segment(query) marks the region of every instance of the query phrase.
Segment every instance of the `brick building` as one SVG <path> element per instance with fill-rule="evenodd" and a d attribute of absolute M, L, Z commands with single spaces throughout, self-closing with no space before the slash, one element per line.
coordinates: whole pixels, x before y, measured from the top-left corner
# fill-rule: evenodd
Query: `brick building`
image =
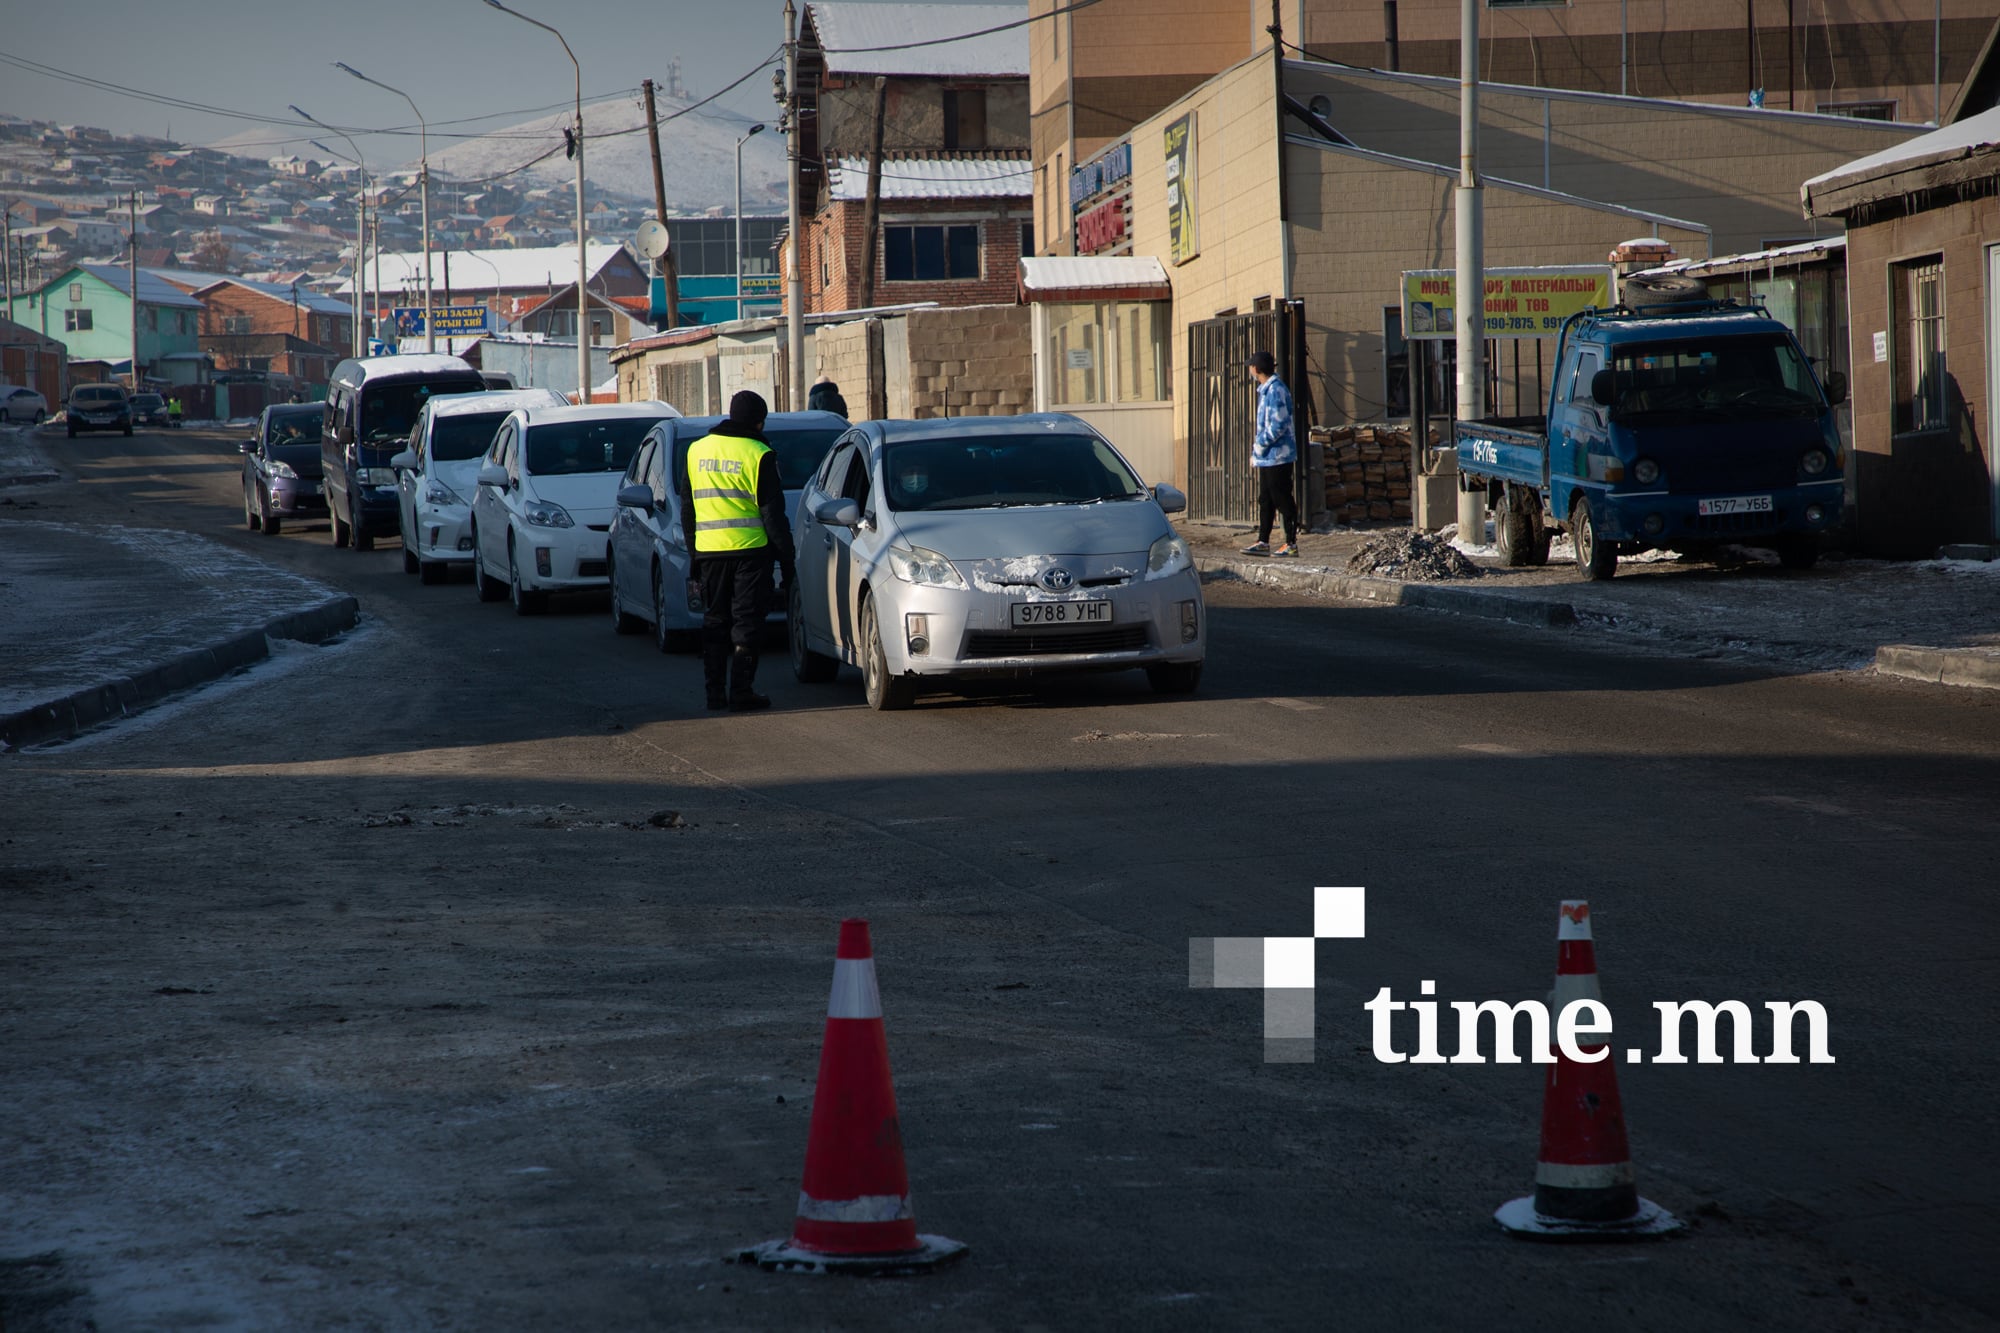
<path fill-rule="evenodd" d="M 225 278 L 194 288 L 191 294 L 204 305 L 200 321 L 200 348 L 210 356 L 217 371 L 253 371 L 289 376 L 302 385 L 323 385 L 336 364 L 352 353 L 353 312 L 347 303 L 302 291 L 293 300 L 293 289 L 236 278 Z"/>
<path fill-rule="evenodd" d="M 834 3 L 807 5 L 800 18 L 801 196 L 807 202 L 801 270 L 808 312 L 837 312 L 865 306 L 930 301 L 961 307 L 1014 299 L 1017 257 L 1031 248 L 1027 39 L 1024 28 L 947 41 L 1026 18 L 1020 6 Z M 868 182 L 877 77 L 883 78 L 883 144 L 874 268 L 866 272 Z"/>

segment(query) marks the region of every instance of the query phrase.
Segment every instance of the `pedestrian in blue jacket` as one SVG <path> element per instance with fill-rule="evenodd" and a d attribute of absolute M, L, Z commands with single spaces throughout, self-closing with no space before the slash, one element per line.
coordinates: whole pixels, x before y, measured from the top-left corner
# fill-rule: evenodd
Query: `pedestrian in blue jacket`
<path fill-rule="evenodd" d="M 1252 355 L 1248 364 L 1257 385 L 1257 403 L 1251 462 L 1259 484 L 1259 528 L 1257 541 L 1242 549 L 1244 554 L 1298 557 L 1298 509 L 1294 492 L 1294 474 L 1297 455 L 1292 394 L 1277 373 L 1273 354 L 1260 350 Z M 1275 516 L 1283 514 L 1284 542 L 1274 553 L 1269 543 Z"/>

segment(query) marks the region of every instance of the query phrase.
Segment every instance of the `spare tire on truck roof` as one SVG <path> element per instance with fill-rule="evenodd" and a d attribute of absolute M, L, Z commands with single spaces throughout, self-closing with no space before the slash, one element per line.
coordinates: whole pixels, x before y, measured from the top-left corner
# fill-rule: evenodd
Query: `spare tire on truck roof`
<path fill-rule="evenodd" d="M 1700 303 L 1710 300 L 1709 290 L 1703 279 L 1685 274 L 1638 274 L 1624 277 L 1619 282 L 1621 302 L 1630 307 Z"/>

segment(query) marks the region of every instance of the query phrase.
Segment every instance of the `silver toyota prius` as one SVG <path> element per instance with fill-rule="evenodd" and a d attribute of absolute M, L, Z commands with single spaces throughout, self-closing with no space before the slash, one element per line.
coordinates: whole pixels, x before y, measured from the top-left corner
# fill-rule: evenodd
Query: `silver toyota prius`
<path fill-rule="evenodd" d="M 1155 691 L 1192 692 L 1201 681 L 1206 629 L 1202 593 L 1188 545 L 1166 517 L 1185 508 L 1185 496 L 1168 484 L 1148 488 L 1110 442 L 1085 422 L 1063 413 L 1007 417 L 862 422 L 840 438 L 802 492 L 796 516 L 797 568 L 788 619 L 793 670 L 803 682 L 830 680 L 843 662 L 862 668 L 868 704 L 879 711 L 908 707 L 927 680 L 1081 670 L 1144 669 Z"/>

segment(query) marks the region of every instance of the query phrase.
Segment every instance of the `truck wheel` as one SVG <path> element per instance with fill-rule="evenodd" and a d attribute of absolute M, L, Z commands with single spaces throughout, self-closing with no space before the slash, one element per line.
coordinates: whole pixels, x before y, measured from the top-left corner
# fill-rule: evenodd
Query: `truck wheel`
<path fill-rule="evenodd" d="M 1530 525 L 1528 516 L 1517 507 L 1512 494 L 1505 494 L 1494 509 L 1495 544 L 1502 564 L 1509 567 L 1525 566 L 1530 563 Z"/>
<path fill-rule="evenodd" d="M 1615 550 L 1596 533 L 1587 500 L 1580 497 L 1572 510 L 1570 528 L 1577 566 L 1582 577 L 1588 581 L 1601 581 L 1610 579 L 1615 573 L 1617 558 Z"/>
<path fill-rule="evenodd" d="M 1538 508 L 1531 517 L 1527 564 L 1536 567 L 1542 567 L 1548 564 L 1552 534 Z"/>

